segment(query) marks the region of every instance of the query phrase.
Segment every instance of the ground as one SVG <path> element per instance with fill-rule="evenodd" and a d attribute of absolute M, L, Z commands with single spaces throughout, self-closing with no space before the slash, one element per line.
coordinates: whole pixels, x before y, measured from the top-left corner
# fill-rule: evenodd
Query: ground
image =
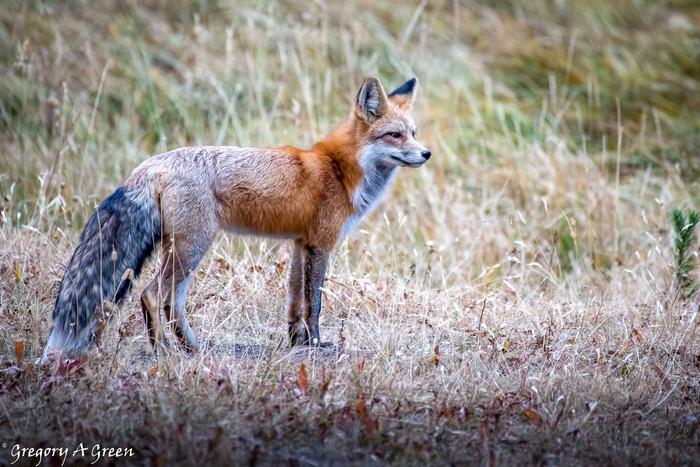
<path fill-rule="evenodd" d="M 417 2 L 398 5 L 354 0 L 340 3 L 192 2 L 10 2 L 0 13 L 0 142 L 0 464 L 37 465 L 38 448 L 65 448 L 45 463 L 193 465 L 224 464 L 693 465 L 700 459 L 700 320 L 694 295 L 679 285 L 670 210 L 697 208 L 700 136 L 700 8 L 689 2 L 602 1 L 570 2 Z M 221 236 L 200 267 L 186 301 L 190 321 L 205 350 L 192 356 L 178 349 L 157 359 L 148 347 L 137 297 L 156 269 L 155 257 L 88 357 L 51 367 L 34 364 L 45 344 L 57 287 L 87 216 L 146 156 L 187 144 L 309 145 L 344 118 L 363 75 L 379 75 L 389 88 L 417 75 L 421 84 L 417 105 L 418 136 L 435 155 L 422 169 L 403 169 L 385 202 L 334 252 L 324 288 L 321 333 L 331 348 L 290 348 L 286 339 L 285 279 L 289 245 L 273 240 Z"/>

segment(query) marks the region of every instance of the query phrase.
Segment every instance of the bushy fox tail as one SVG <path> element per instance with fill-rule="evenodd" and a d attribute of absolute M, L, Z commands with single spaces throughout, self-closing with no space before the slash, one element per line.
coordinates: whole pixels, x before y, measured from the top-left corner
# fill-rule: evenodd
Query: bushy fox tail
<path fill-rule="evenodd" d="M 61 282 L 53 313 L 53 326 L 42 359 L 46 359 L 50 350 L 55 349 L 68 356 L 80 356 L 95 339 L 99 324 L 110 315 L 111 304 L 118 305 L 130 289 L 132 281 L 139 275 L 142 266 L 160 240 L 161 221 L 158 207 L 148 190 L 120 187 L 100 204 L 96 212 L 88 221 L 72 256 Z"/>

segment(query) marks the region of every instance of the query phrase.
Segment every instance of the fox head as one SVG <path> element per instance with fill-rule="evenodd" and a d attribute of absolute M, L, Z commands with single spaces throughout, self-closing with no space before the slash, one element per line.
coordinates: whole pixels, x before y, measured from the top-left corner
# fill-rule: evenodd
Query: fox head
<path fill-rule="evenodd" d="M 389 168 L 400 167 L 420 167 L 430 158 L 431 152 L 421 143 L 416 138 L 417 127 L 411 115 L 411 109 L 416 96 L 417 82 L 416 78 L 411 79 L 387 95 L 380 81 L 374 77 L 368 77 L 364 81 L 358 93 L 354 107 L 354 116 L 358 121 L 362 130 L 361 146 L 359 156 L 361 165 Z"/>

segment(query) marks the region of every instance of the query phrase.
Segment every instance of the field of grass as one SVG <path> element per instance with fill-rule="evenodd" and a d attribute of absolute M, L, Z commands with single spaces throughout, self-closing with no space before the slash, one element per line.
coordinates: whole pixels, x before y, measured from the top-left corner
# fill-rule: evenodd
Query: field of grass
<path fill-rule="evenodd" d="M 700 5 L 690 0 L 482 1 L 252 1 L 7 1 L 0 13 L 0 465 L 18 460 L 12 448 L 68 447 L 66 463 L 95 461 L 90 451 L 72 456 L 79 445 L 133 449 L 133 457 L 101 457 L 99 464 L 442 465 L 697 465 L 700 461 L 700 320 L 694 298 L 677 287 L 671 209 L 698 209 L 700 193 Z M 320 333 L 335 345 L 328 349 L 289 348 L 284 307 L 288 245 L 275 240 L 221 236 L 205 259 L 190 290 L 186 308 L 196 334 L 208 349 L 193 356 L 178 352 L 157 360 L 148 347 L 137 297 L 158 266 L 155 258 L 88 358 L 52 369 L 34 364 L 46 341 L 57 287 L 85 220 L 144 158 L 167 149 L 196 144 L 309 146 L 345 118 L 363 75 L 378 75 L 389 88 L 417 75 L 422 85 L 415 112 L 419 139 L 432 148 L 433 158 L 420 170 L 402 169 L 384 204 L 337 247 L 326 277 Z M 24 455 L 16 465 L 36 465 L 38 458 Z M 61 456 L 43 462 L 60 466 Z"/>

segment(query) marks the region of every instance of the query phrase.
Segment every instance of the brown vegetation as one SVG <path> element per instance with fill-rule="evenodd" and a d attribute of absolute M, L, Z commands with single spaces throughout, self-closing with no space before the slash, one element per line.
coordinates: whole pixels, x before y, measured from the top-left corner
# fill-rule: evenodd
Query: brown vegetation
<path fill-rule="evenodd" d="M 0 142 L 0 355 L 0 462 L 12 463 L 11 446 L 76 448 L 79 444 L 134 448 L 134 456 L 110 460 L 140 464 L 287 463 L 294 465 L 345 464 L 694 464 L 700 453 L 700 346 L 698 309 L 675 290 L 670 208 L 697 204 L 700 121 L 700 9 L 688 2 L 592 1 L 582 2 L 307 2 L 219 4 L 215 2 L 11 2 L 0 10 Z M 58 283 L 82 225 L 97 203 L 150 154 L 185 144 L 309 145 L 343 118 L 363 74 L 379 74 L 389 87 L 417 74 L 422 83 L 417 112 L 420 136 L 435 156 L 420 171 L 402 171 L 387 200 L 334 254 L 327 278 L 321 330 L 334 349 L 292 349 L 287 345 L 283 287 L 288 247 L 275 241 L 221 236 L 192 284 L 187 307 L 195 331 L 208 350 L 193 357 L 181 352 L 155 360 L 148 347 L 135 291 L 110 324 L 90 359 L 46 369 L 32 363 L 43 351 Z M 144 273 L 143 286 L 157 267 L 154 261 Z"/>

